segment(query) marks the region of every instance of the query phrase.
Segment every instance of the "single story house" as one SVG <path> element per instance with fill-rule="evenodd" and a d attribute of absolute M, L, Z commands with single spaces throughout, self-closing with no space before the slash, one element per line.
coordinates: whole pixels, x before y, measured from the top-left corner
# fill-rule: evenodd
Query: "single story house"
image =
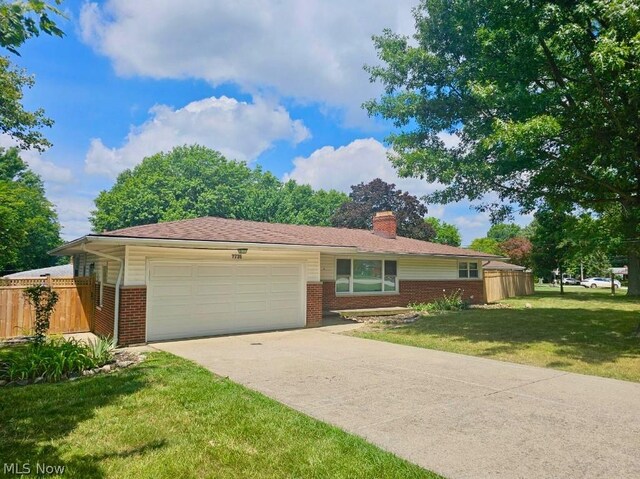
<path fill-rule="evenodd" d="M 323 310 L 402 306 L 415 302 L 427 302 L 459 288 L 471 302 L 483 303 L 482 262 L 496 257 L 484 253 L 396 236 L 396 217 L 390 212 L 382 212 L 373 217 L 373 231 L 342 228 L 278 224 L 210 217 L 139 226 L 84 236 L 55 249 L 52 254 L 73 256 L 74 276 L 95 275 L 96 281 L 94 333 L 115 335 L 123 345 L 181 338 L 321 325 Z"/>

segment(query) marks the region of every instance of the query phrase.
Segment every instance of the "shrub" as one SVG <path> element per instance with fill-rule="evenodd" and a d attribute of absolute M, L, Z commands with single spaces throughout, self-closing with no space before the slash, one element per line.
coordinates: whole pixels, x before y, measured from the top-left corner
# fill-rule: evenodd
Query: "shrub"
<path fill-rule="evenodd" d="M 33 343 L 16 349 L 14 353 L 10 354 L 0 368 L 0 378 L 11 381 L 24 380 L 31 380 L 41 377 L 48 381 L 57 381 L 72 374 L 78 374 L 85 370 L 101 366 L 111 359 L 112 350 L 103 345 L 101 341 L 95 341 L 100 344 L 97 348 L 98 355 L 95 355 L 96 347 L 91 346 L 72 338 L 68 339 L 58 338 L 49 338 L 41 344 Z M 108 344 L 109 340 L 105 338 L 101 340 Z"/>
<path fill-rule="evenodd" d="M 100 336 L 93 340 L 88 340 L 87 346 L 94 361 L 100 366 L 105 364 L 112 360 L 114 351 L 116 347 L 116 339 L 108 336 L 104 337 Z"/>
<path fill-rule="evenodd" d="M 33 306 L 35 313 L 35 322 L 34 326 L 35 332 L 34 339 L 34 343 L 38 345 L 43 344 L 50 324 L 50 318 L 53 311 L 58 300 L 58 293 L 51 288 L 43 285 L 35 285 L 24 289 L 23 294 Z"/>
<path fill-rule="evenodd" d="M 417 312 L 422 313 L 424 312 L 437 313 L 448 311 L 458 311 L 468 309 L 469 303 L 463 299 L 462 295 L 463 291 L 459 289 L 448 294 L 443 289 L 443 296 L 434 300 L 434 301 L 427 303 L 419 303 L 411 304 L 410 307 Z"/>

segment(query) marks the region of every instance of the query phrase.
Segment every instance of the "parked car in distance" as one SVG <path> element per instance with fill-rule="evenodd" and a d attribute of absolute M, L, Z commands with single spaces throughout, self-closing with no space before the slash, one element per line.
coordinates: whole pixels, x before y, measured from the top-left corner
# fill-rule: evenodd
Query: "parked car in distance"
<path fill-rule="evenodd" d="M 611 280 L 607 278 L 597 277 L 593 277 L 591 278 L 587 278 L 580 283 L 583 286 L 587 288 L 596 288 L 600 287 L 605 288 L 611 288 Z M 615 288 L 620 288 L 621 284 L 619 280 L 614 280 Z"/>
<path fill-rule="evenodd" d="M 568 277 L 566 277 L 562 280 L 564 285 L 579 285 L 581 284 L 580 280 L 574 278 Z"/>

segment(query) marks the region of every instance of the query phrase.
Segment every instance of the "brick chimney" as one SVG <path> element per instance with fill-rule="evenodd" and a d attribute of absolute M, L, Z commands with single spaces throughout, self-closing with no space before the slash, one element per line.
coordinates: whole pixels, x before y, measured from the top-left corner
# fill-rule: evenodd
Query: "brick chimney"
<path fill-rule="evenodd" d="M 386 238 L 392 239 L 396 238 L 397 226 L 397 221 L 395 216 L 393 212 L 390 211 L 376 212 L 373 218 L 373 233 L 379 236 Z"/>

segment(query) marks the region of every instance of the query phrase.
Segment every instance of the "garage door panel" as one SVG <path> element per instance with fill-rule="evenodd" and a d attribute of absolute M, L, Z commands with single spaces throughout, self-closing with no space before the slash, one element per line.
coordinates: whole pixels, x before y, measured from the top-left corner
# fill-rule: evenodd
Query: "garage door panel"
<path fill-rule="evenodd" d="M 173 263 L 168 264 L 157 264 L 152 267 L 152 275 L 156 278 L 163 278 L 186 277 L 191 277 L 193 273 L 191 266 L 187 265 L 176 265 Z"/>
<path fill-rule="evenodd" d="M 271 293 L 289 293 L 298 296 L 299 294 L 300 288 L 298 283 L 273 283 L 269 285 Z"/>
<path fill-rule="evenodd" d="M 239 279 L 242 279 L 242 277 L 255 276 L 267 276 L 271 267 L 266 265 L 244 264 L 237 264 L 236 269 Z"/>
<path fill-rule="evenodd" d="M 302 264 L 287 264 L 283 265 L 235 263 L 223 264 L 192 263 L 173 263 L 151 264 L 149 284 L 149 315 L 147 326 L 149 340 L 156 340 L 296 327 L 304 326 L 304 296 Z"/>
<path fill-rule="evenodd" d="M 230 301 L 226 303 L 218 303 L 213 305 L 214 309 L 211 303 L 196 304 L 192 308 L 193 313 L 191 314 L 195 317 L 206 317 L 208 321 L 216 320 L 217 321 L 225 315 L 231 315 L 234 313 L 235 309 L 234 303 Z"/>
<path fill-rule="evenodd" d="M 231 283 L 224 283 L 220 284 L 212 283 L 198 283 L 193 286 L 193 293 L 196 295 L 229 295 L 233 294 L 235 286 Z"/>
<path fill-rule="evenodd" d="M 227 278 L 231 277 L 233 273 L 233 269 L 232 265 L 200 265 L 196 267 L 196 277 L 201 278 L 218 277 Z"/>
<path fill-rule="evenodd" d="M 258 294 L 264 294 L 268 292 L 268 286 L 264 283 L 238 283 L 235 290 L 237 294 L 243 297 L 249 297 L 254 296 Z"/>
<path fill-rule="evenodd" d="M 273 312 L 278 312 L 283 313 L 281 312 L 288 311 L 297 312 L 298 309 L 297 306 L 290 301 L 270 301 L 270 310 Z"/>
<path fill-rule="evenodd" d="M 235 306 L 235 311 L 239 313 L 244 312 L 257 312 L 261 313 L 267 312 L 268 302 L 265 300 L 256 300 L 252 301 L 245 301 L 237 302 Z"/>
<path fill-rule="evenodd" d="M 190 295 L 193 287 L 189 284 L 181 284 L 176 284 L 170 285 L 160 284 L 155 286 L 156 293 L 164 297 L 182 297 Z"/>
<path fill-rule="evenodd" d="M 194 304 L 212 305 L 221 304 L 234 304 L 234 298 L 232 294 L 227 293 L 223 293 L 207 294 L 203 292 L 199 295 L 193 295 L 191 299 Z"/>
<path fill-rule="evenodd" d="M 299 267 L 296 265 L 275 265 L 271 267 L 271 275 L 286 275 L 297 276 L 299 273 Z"/>

